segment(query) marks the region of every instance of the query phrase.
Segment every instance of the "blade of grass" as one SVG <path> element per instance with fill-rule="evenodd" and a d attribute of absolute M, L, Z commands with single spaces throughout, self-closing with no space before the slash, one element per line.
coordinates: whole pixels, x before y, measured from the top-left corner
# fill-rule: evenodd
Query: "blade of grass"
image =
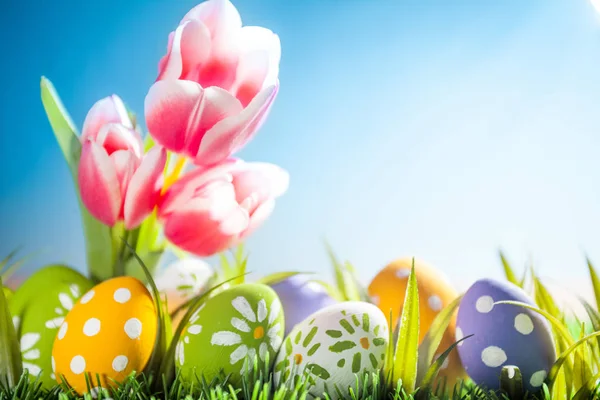
<path fill-rule="evenodd" d="M 425 373 L 422 381 L 419 385 L 419 387 L 424 388 L 430 388 L 436 378 L 444 363 L 447 358 L 459 343 L 473 336 L 474 335 L 469 335 L 465 337 L 454 343 L 439 356 L 430 366 Z"/>
<path fill-rule="evenodd" d="M 137 261 L 140 267 L 143 271 L 150 286 L 155 305 L 155 309 L 157 314 L 157 332 L 151 356 L 143 371 L 148 372 L 155 377 L 159 375 L 161 362 L 165 355 L 167 348 L 167 339 L 166 326 L 171 324 L 167 322 L 168 314 L 165 315 L 165 309 L 162 303 L 160 293 L 149 270 L 145 265 L 143 261 L 138 255 L 133 247 L 125 240 L 123 240 L 125 245 Z"/>
<path fill-rule="evenodd" d="M 402 310 L 398 339 L 394 355 L 393 380 L 401 379 L 404 390 L 409 393 L 414 391 L 416 384 L 418 359 L 419 329 L 420 322 L 419 317 L 419 298 L 416 275 L 415 276 L 414 258 L 412 264 L 405 296 L 405 301 Z"/>
<path fill-rule="evenodd" d="M 600 279 L 590 259 L 586 257 L 586 259 L 589 271 L 591 281 L 594 292 L 595 298 L 596 300 L 597 310 L 600 311 Z"/>
<path fill-rule="evenodd" d="M 499 256 L 501 260 L 503 267 L 506 279 L 510 282 L 520 287 L 522 287 L 522 282 L 519 281 L 517 277 L 502 251 L 500 249 L 499 254 Z"/>
<path fill-rule="evenodd" d="M 17 384 L 23 372 L 19 341 L 14 327 L 8 305 L 4 293 L 4 286 L 0 277 L 0 384 L 12 387 Z"/>
<path fill-rule="evenodd" d="M 460 295 L 450 304 L 437 314 L 419 347 L 419 359 L 417 377 L 417 383 L 420 383 L 431 364 L 438 348 L 448 327 L 454 316 L 455 311 L 457 310 L 463 295 Z"/>

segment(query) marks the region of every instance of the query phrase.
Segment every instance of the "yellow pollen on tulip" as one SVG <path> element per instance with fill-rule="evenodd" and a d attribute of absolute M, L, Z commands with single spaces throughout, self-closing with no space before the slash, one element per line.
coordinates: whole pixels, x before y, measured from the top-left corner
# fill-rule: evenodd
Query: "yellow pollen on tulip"
<path fill-rule="evenodd" d="M 264 328 L 261 326 L 259 326 L 254 329 L 253 335 L 255 339 L 262 339 L 264 336 Z"/>
<path fill-rule="evenodd" d="M 177 161 L 174 168 L 172 173 L 165 178 L 161 194 L 164 194 L 168 189 L 168 188 L 176 182 L 181 174 L 181 173 L 185 166 L 186 162 L 186 157 L 180 157 Z"/>

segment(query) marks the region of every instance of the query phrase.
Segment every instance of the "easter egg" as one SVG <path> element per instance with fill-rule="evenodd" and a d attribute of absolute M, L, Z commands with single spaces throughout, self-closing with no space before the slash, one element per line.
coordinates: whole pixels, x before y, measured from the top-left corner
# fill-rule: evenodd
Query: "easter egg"
<path fill-rule="evenodd" d="M 107 280 L 90 289 L 74 306 L 61 325 L 55 339 L 52 354 L 57 381 L 61 382 L 61 375 L 71 387 L 80 394 L 87 392 L 86 377 L 88 373 L 96 384 L 96 375 L 100 376 L 102 387 L 109 387 L 113 381 L 120 382 L 134 371 L 140 373 L 146 365 L 151 355 L 157 334 L 157 314 L 153 299 L 143 283 L 135 278 L 124 276 Z"/>
<path fill-rule="evenodd" d="M 468 374 L 474 382 L 492 389 L 498 389 L 502 366 L 509 365 L 517 366 L 521 372 L 525 388 L 531 392 L 539 390 L 556 358 L 555 350 L 550 325 L 545 319 L 535 312 L 519 306 L 493 303 L 501 301 L 516 301 L 534 305 L 534 301 L 520 288 L 508 282 L 502 282 L 489 279 L 483 279 L 476 282 L 468 289 L 460 303 L 457 319 L 456 340 L 473 334 L 458 345 L 458 352 Z"/>
<path fill-rule="evenodd" d="M 205 289 L 208 284 L 213 272 L 210 266 L 205 262 L 196 258 L 191 257 L 180 259 L 164 268 L 155 280 L 156 285 L 159 291 L 166 295 L 167 300 L 168 312 L 171 313 Z M 180 312 L 175 317 L 172 324 L 175 330 L 185 312 Z"/>
<path fill-rule="evenodd" d="M 183 380 L 194 384 L 203 375 L 209 383 L 213 379 L 231 374 L 229 382 L 234 385 L 238 385 L 242 375 L 258 356 L 259 370 L 263 369 L 267 360 L 272 364 L 283 340 L 284 316 L 279 298 L 271 288 L 262 284 L 247 283 L 234 286 L 210 298 L 193 313 L 189 322 L 184 329 L 176 347 L 176 365 Z"/>
<path fill-rule="evenodd" d="M 28 370 L 31 380 L 39 379 L 43 386 L 47 388 L 56 384 L 51 361 L 52 347 L 59 328 L 77 300 L 88 290 L 93 286 L 89 280 L 78 272 L 65 266 L 47 266 L 36 272 L 19 287 L 10 300 L 9 305 L 16 331 L 20 341 L 20 347 L 23 364 L 23 368 Z"/>
<path fill-rule="evenodd" d="M 297 324 L 301 322 L 311 314 L 323 308 L 337 303 L 327 292 L 323 286 L 313 281 L 310 281 L 308 277 L 301 275 L 295 275 L 270 285 L 277 294 L 282 304 L 285 317 L 286 325 L 285 335 L 287 335 Z"/>
<path fill-rule="evenodd" d="M 420 336 L 419 341 L 421 342 L 429 330 L 433 321 L 440 311 L 458 297 L 457 292 L 442 272 L 423 261 L 415 258 L 414 263 L 419 295 Z M 405 257 L 392 262 L 377 274 L 368 287 L 368 292 L 373 302 L 381 309 L 388 319 L 391 310 L 392 314 L 393 327 L 395 327 L 402 310 L 409 277 L 413 263 L 413 257 Z M 456 350 L 452 351 L 446 360 L 438 376 L 437 381 L 445 380 L 447 385 L 453 386 L 459 378 L 465 378 L 465 373 Z M 437 350 L 438 355 L 442 353 L 455 342 L 455 318 L 453 318 L 448 327 Z"/>
<path fill-rule="evenodd" d="M 382 368 L 388 341 L 388 323 L 383 313 L 376 306 L 365 302 L 352 301 L 338 303 L 319 310 L 297 325 L 285 339 L 275 365 L 275 385 L 288 383 L 292 384 L 306 372 L 311 386 L 309 390 L 312 396 L 323 398 L 323 394 L 326 389 L 332 399 L 338 399 L 336 386 L 345 398 L 350 398 L 347 387 L 355 387 L 357 376 L 359 380 L 368 372 L 374 372 Z"/>

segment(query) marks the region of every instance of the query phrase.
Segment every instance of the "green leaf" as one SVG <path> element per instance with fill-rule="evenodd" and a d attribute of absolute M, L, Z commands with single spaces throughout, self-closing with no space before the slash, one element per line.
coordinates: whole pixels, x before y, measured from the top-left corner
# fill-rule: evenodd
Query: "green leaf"
<path fill-rule="evenodd" d="M 517 277 L 503 253 L 502 251 L 499 251 L 499 255 L 503 266 L 506 279 L 510 282 L 520 287 L 522 287 L 524 282 L 520 282 Z"/>
<path fill-rule="evenodd" d="M 597 308 L 600 312 L 600 279 L 591 262 L 589 258 L 587 258 L 587 263 L 591 280 L 595 296 Z"/>
<path fill-rule="evenodd" d="M 14 387 L 19 380 L 22 374 L 22 365 L 19 341 L 12 321 L 12 317 L 9 310 L 8 303 L 5 296 L 3 283 L 0 277 L 0 385 L 5 385 L 9 387 Z"/>
<path fill-rule="evenodd" d="M 312 274 L 305 272 L 278 272 L 276 273 L 270 274 L 261 278 L 257 280 L 257 283 L 261 283 L 267 285 L 276 284 L 289 278 L 293 276 L 299 275 Z"/>
<path fill-rule="evenodd" d="M 393 379 L 395 381 L 401 378 L 404 390 L 408 393 L 412 393 L 416 385 L 418 358 L 419 334 L 419 298 L 417 282 L 414 267 L 414 258 L 413 263 L 408 281 L 400 322 L 399 334 L 394 356 Z"/>
<path fill-rule="evenodd" d="M 125 244 L 144 273 L 147 281 L 150 285 L 152 297 L 153 297 L 157 314 L 157 333 L 150 359 L 144 369 L 144 372 L 157 377 L 159 374 L 162 360 L 164 357 L 167 350 L 167 324 L 170 328 L 170 322 L 168 322 L 168 314 L 166 315 L 164 306 L 161 300 L 160 293 L 154 281 L 151 273 L 145 265 L 143 260 L 138 256 L 134 248 L 124 240 Z"/>
<path fill-rule="evenodd" d="M 591 361 L 588 344 L 587 342 L 576 350 L 574 354 L 573 377 L 573 384 L 574 390 L 578 391 L 579 389 L 583 388 L 592 376 L 591 364 L 590 366 L 588 363 L 590 359 Z M 584 329 L 582 326 L 581 333 L 581 339 L 584 335 Z"/>
<path fill-rule="evenodd" d="M 552 386 L 554 382 L 562 367 L 568 362 L 571 355 L 574 351 L 578 349 L 581 345 L 585 344 L 590 340 L 594 338 L 600 337 L 600 332 L 594 332 L 586 336 L 572 344 L 568 349 L 559 356 L 557 360 L 552 367 L 549 373 L 548 378 L 549 382 L 550 382 L 549 386 Z"/>
<path fill-rule="evenodd" d="M 438 374 L 442 367 L 446 359 L 459 343 L 473 336 L 474 335 L 469 335 L 465 337 L 454 343 L 439 356 L 430 366 L 425 373 L 423 378 L 421 382 L 419 383 L 419 387 L 423 388 L 427 388 L 431 387 Z"/>
<path fill-rule="evenodd" d="M 443 336 L 454 316 L 455 311 L 457 310 L 463 295 L 461 295 L 453 300 L 450 304 L 437 314 L 419 347 L 419 357 L 417 379 L 417 383 L 420 383 L 432 363 L 437 350 L 443 338 Z"/>
<path fill-rule="evenodd" d="M 524 394 L 523 389 L 523 379 L 520 370 L 517 366 L 504 366 L 501 371 L 500 380 L 500 390 L 506 393 L 509 399 L 522 399 Z"/>
<path fill-rule="evenodd" d="M 334 269 L 335 284 L 344 301 L 367 301 L 368 297 L 356 278 L 352 264 L 348 262 L 341 263 L 338 259 L 329 243 L 325 241 L 326 250 L 331 263 Z"/>
<path fill-rule="evenodd" d="M 309 280 L 318 284 L 322 286 L 329 295 L 330 296 L 334 299 L 338 301 L 344 301 L 344 300 L 341 294 L 337 288 L 329 283 L 322 280 L 314 279 Z"/>
<path fill-rule="evenodd" d="M 98 282 L 112 277 L 112 253 L 110 229 L 94 218 L 82 203 L 80 198 L 77 178 L 78 174 L 78 166 L 81 153 L 81 145 L 75 125 L 70 117 L 51 82 L 47 78 L 41 77 L 41 99 L 49 121 L 57 141 L 70 170 L 76 190 L 83 223 L 88 268 L 93 281 Z"/>

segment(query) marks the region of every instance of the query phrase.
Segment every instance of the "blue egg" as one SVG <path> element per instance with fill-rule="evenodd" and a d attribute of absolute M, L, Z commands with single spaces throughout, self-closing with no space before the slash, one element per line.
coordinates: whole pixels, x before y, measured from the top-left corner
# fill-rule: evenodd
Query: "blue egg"
<path fill-rule="evenodd" d="M 330 305 L 338 302 L 330 296 L 322 285 L 312 281 L 304 275 L 295 275 L 270 285 L 280 298 L 284 313 L 285 323 L 285 336 L 299 323 L 315 312 Z"/>
<path fill-rule="evenodd" d="M 505 366 L 515 366 L 520 369 L 525 389 L 531 392 L 539 390 L 544 382 L 551 367 L 556 360 L 556 354 L 551 329 L 548 321 L 537 313 L 519 306 L 493 303 L 501 301 L 516 301 L 536 306 L 534 302 L 528 294 L 514 284 L 487 279 L 483 279 L 476 282 L 468 289 L 460 303 L 457 317 L 456 340 L 473 335 L 460 343 L 457 347 L 461 361 L 467 373 L 474 382 L 493 390 L 499 389 L 501 369 Z"/>

